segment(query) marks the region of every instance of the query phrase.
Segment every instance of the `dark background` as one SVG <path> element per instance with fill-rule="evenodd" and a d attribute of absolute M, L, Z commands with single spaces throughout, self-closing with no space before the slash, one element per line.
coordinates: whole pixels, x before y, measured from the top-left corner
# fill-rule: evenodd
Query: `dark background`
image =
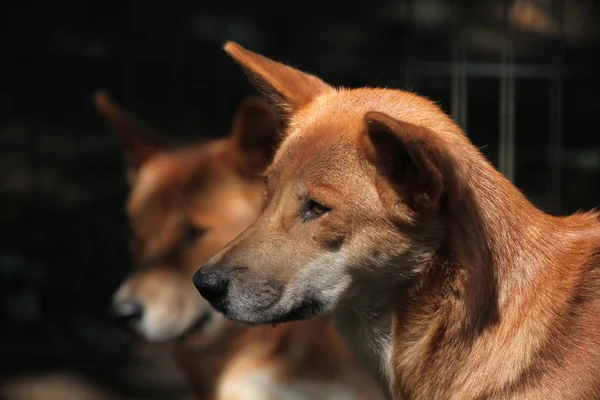
<path fill-rule="evenodd" d="M 229 132 L 232 114 L 243 95 L 254 92 L 243 73 L 221 48 L 226 39 L 234 40 L 252 50 L 316 74 L 330 83 L 348 86 L 386 86 L 413 90 L 434 100 L 455 117 L 477 146 L 540 207 L 557 215 L 595 207 L 600 203 L 600 135 L 596 127 L 600 107 L 598 63 L 600 6 L 596 0 L 445 1 L 441 0 L 317 1 L 276 2 L 223 0 L 218 2 L 82 1 L 24 1 L 4 5 L 1 15 L 0 62 L 0 386 L 24 377 L 76 374 L 124 398 L 159 398 L 173 395 L 174 388 L 143 375 L 137 387 L 130 374 L 139 361 L 130 353 L 129 338 L 106 319 L 110 296 L 129 269 L 124 204 L 127 189 L 118 141 L 92 107 L 92 91 L 103 87 L 132 112 L 175 137 L 187 140 L 223 135 Z"/>

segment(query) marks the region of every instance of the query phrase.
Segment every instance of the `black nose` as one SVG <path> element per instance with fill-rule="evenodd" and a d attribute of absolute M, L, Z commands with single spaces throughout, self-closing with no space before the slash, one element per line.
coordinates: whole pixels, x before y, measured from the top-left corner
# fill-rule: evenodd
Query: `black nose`
<path fill-rule="evenodd" d="M 137 322 L 142 319 L 143 313 L 143 307 L 141 303 L 135 300 L 126 300 L 124 301 L 116 302 L 112 305 L 111 309 L 111 313 L 114 318 L 124 323 L 128 323 L 128 324 Z"/>
<path fill-rule="evenodd" d="M 212 303 L 219 303 L 225 296 L 227 292 L 229 281 L 228 274 L 222 270 L 208 271 L 203 273 L 202 268 L 196 272 L 193 278 L 193 282 L 200 294 L 207 300 Z"/>

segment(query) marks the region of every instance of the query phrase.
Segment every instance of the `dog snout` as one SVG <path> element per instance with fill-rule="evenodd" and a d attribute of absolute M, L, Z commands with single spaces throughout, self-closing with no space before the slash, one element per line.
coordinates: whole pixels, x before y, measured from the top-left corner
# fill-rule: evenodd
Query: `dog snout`
<path fill-rule="evenodd" d="M 198 291 L 203 297 L 214 305 L 222 302 L 227 293 L 229 282 L 229 277 L 227 272 L 221 269 L 210 271 L 206 271 L 205 268 L 201 268 L 193 277 L 193 282 Z"/>
<path fill-rule="evenodd" d="M 119 301 L 114 303 L 111 308 L 111 315 L 118 320 L 124 323 L 129 324 L 139 322 L 142 318 L 144 310 L 142 305 L 138 300 L 129 300 Z"/>

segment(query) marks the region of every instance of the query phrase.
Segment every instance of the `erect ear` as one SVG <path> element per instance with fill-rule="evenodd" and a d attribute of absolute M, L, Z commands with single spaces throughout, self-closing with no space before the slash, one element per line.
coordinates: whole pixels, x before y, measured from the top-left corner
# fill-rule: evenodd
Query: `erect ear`
<path fill-rule="evenodd" d="M 150 156 L 167 147 L 168 141 L 157 131 L 132 115 L 120 106 L 108 93 L 103 90 L 99 90 L 94 94 L 93 99 L 95 105 L 99 113 L 109 122 L 119 135 L 127 164 L 130 181 L 132 182 L 139 168 Z"/>
<path fill-rule="evenodd" d="M 225 44 L 224 50 L 240 64 L 258 90 L 268 97 L 284 118 L 326 91 L 333 91 L 334 89 L 318 78 L 245 49 L 236 43 L 230 41 Z"/>
<path fill-rule="evenodd" d="M 239 168 L 240 172 L 245 175 L 256 176 L 262 172 L 270 162 L 280 139 L 278 118 L 266 100 L 259 97 L 252 96 L 244 99 L 238 108 L 235 116 L 231 136 L 233 142 L 235 154 L 235 163 Z"/>
<path fill-rule="evenodd" d="M 368 156 L 396 191 L 407 200 L 410 207 L 418 212 L 432 211 L 437 209 L 445 189 L 444 162 L 444 152 L 438 137 L 427 128 L 396 120 L 385 114 L 377 112 L 367 112 L 364 117 L 366 128 L 366 137 L 372 146 L 366 150 Z"/>

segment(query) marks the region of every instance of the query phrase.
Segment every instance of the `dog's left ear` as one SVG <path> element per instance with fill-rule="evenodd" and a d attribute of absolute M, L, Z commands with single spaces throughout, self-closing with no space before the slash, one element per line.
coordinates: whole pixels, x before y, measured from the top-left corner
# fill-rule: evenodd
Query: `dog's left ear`
<path fill-rule="evenodd" d="M 238 108 L 235 116 L 231 135 L 236 153 L 235 161 L 241 173 L 250 176 L 259 176 L 271 161 L 273 155 L 280 140 L 279 127 L 279 119 L 266 100 L 260 97 L 254 96 L 245 98 Z"/>
<path fill-rule="evenodd" d="M 171 146 L 171 143 L 166 136 L 156 130 L 146 123 L 137 118 L 126 110 L 104 90 L 97 90 L 93 96 L 93 100 L 98 112 L 102 115 L 118 134 L 125 157 L 127 165 L 127 173 L 130 183 L 134 183 L 139 169 L 149 158 Z"/>
<path fill-rule="evenodd" d="M 426 128 L 397 120 L 385 114 L 377 112 L 369 112 L 364 115 L 365 127 L 365 151 L 368 157 L 376 166 L 400 196 L 404 198 L 412 209 L 418 212 L 425 212 L 437 210 L 445 188 L 444 165 L 444 155 L 439 139 L 433 132 Z"/>
<path fill-rule="evenodd" d="M 321 94 L 330 91 L 334 91 L 333 88 L 317 77 L 268 58 L 244 48 L 236 43 L 230 41 L 225 44 L 224 50 L 240 64 L 256 88 L 264 95 L 271 100 L 272 104 L 278 111 L 281 117 L 285 120 L 300 108 L 309 103 Z"/>

